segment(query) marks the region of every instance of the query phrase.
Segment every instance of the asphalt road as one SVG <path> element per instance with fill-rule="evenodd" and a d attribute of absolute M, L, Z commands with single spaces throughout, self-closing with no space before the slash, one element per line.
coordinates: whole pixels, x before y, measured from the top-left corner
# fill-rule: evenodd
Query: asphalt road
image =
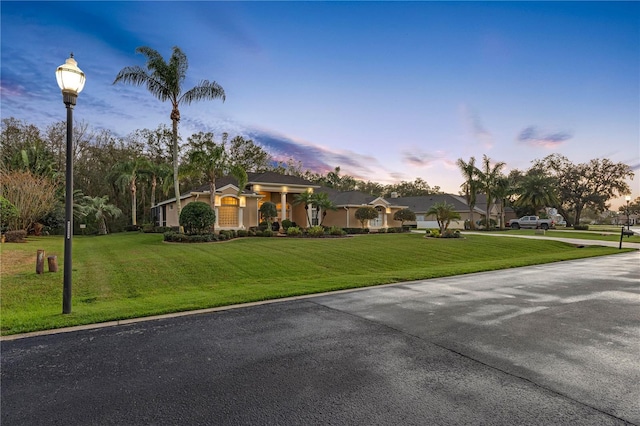
<path fill-rule="evenodd" d="M 598 258 L 400 284 L 232 310 L 1 342 L 1 425 L 127 425 L 150 424 L 184 425 L 289 424 L 303 425 L 558 424 L 640 424 L 640 252 Z"/>

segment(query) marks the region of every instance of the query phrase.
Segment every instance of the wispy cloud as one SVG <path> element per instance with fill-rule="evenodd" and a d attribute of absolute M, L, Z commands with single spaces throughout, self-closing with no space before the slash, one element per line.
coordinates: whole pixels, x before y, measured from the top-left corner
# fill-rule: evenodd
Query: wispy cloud
<path fill-rule="evenodd" d="M 536 126 L 528 126 L 520 132 L 517 138 L 518 142 L 534 146 L 539 146 L 547 148 L 554 148 L 573 137 L 570 133 L 562 131 L 552 132 L 547 130 L 541 129 Z"/>
<path fill-rule="evenodd" d="M 427 168 L 432 166 L 436 163 L 441 161 L 444 157 L 442 153 L 438 151 L 434 154 L 435 153 L 426 153 L 419 149 L 415 148 L 409 151 L 402 151 L 402 161 L 406 164 L 410 166 L 423 168 Z"/>
<path fill-rule="evenodd" d="M 461 105 L 461 113 L 465 122 L 470 132 L 476 141 L 481 144 L 484 149 L 491 149 L 494 145 L 492 133 L 486 128 L 479 114 L 475 111 L 471 109 L 466 105 Z"/>

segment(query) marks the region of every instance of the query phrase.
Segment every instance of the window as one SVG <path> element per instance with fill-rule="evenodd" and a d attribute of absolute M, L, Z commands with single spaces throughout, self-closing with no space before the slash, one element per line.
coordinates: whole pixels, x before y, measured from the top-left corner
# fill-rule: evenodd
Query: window
<path fill-rule="evenodd" d="M 218 210 L 219 217 L 218 222 L 220 227 L 238 227 L 238 219 L 239 199 L 232 197 L 223 197 L 221 200 L 221 204 Z"/>

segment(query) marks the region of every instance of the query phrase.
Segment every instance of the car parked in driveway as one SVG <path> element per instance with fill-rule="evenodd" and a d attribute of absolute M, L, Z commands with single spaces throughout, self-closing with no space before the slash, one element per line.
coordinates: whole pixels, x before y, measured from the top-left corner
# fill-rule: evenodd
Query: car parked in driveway
<path fill-rule="evenodd" d="M 542 219 L 537 216 L 524 216 L 518 219 L 514 219 L 510 220 L 508 226 L 513 229 L 527 228 L 528 229 L 541 229 L 545 230 L 555 228 L 555 224 L 554 220 L 550 219 Z"/>

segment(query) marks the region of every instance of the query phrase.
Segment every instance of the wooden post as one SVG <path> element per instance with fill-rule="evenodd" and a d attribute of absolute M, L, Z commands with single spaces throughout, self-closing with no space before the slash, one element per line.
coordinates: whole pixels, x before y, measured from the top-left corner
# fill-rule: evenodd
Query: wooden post
<path fill-rule="evenodd" d="M 49 272 L 58 272 L 58 269 L 57 256 L 53 255 L 54 256 L 48 256 L 48 268 Z"/>
<path fill-rule="evenodd" d="M 44 270 L 44 263 L 45 251 L 39 249 L 38 251 L 37 249 L 36 268 L 36 273 L 39 274 L 43 274 Z"/>

